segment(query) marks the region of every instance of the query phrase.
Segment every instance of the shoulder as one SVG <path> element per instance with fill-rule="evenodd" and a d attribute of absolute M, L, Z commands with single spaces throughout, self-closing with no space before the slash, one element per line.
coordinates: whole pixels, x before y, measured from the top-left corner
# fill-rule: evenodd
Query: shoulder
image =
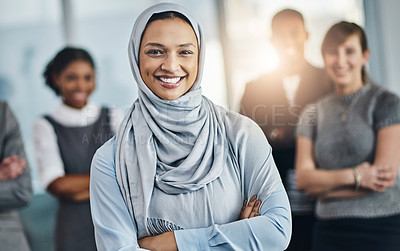
<path fill-rule="evenodd" d="M 311 121 L 314 123 L 318 122 L 317 121 L 317 117 L 329 111 L 334 104 L 335 100 L 335 94 L 331 93 L 317 100 L 316 102 L 312 103 L 306 105 L 302 111 L 300 117 L 300 121 Z"/>
<path fill-rule="evenodd" d="M 375 111 L 377 109 L 379 110 L 383 109 L 394 110 L 398 109 L 398 106 L 400 106 L 400 99 L 398 95 L 390 91 L 384 87 L 373 83 L 370 83 L 366 92 L 364 95 L 367 99 L 371 107 L 372 105 Z"/>
<path fill-rule="evenodd" d="M 7 102 L 2 102 L 1 106 L 0 107 L 1 108 L 0 113 L 0 121 L 4 130 L 10 132 L 19 130 L 19 125 L 16 117 L 14 113 L 11 109 Z"/>
<path fill-rule="evenodd" d="M 256 106 L 260 104 L 270 104 L 271 100 L 273 94 L 279 92 L 277 88 L 279 89 L 280 85 L 279 84 L 280 82 L 276 74 L 272 73 L 267 73 L 247 83 L 245 87 L 244 92 L 242 96 L 240 107 L 240 113 L 247 115 L 249 115 L 247 110 L 252 109 L 251 107 Z"/>
<path fill-rule="evenodd" d="M 311 72 L 317 74 L 325 74 L 325 70 L 323 68 L 317 67 L 307 62 L 305 68 L 306 71 Z"/>
<path fill-rule="evenodd" d="M 246 89 L 258 89 L 269 85 L 275 81 L 276 81 L 276 74 L 275 74 L 272 72 L 271 72 L 259 76 L 256 78 L 250 81 L 246 84 Z"/>
<path fill-rule="evenodd" d="M 41 116 L 34 122 L 33 126 L 34 136 L 37 133 L 44 131 L 54 131 L 54 130 L 52 126 L 49 121 L 42 116 Z"/>
<path fill-rule="evenodd" d="M 8 105 L 6 101 L 0 100 L 0 111 L 2 111 L 4 109 L 8 109 Z"/>
<path fill-rule="evenodd" d="M 324 107 L 328 107 L 332 105 L 332 103 L 334 100 L 334 94 L 332 93 L 322 97 L 316 101 L 312 103 L 306 105 L 302 111 L 302 113 L 316 112 L 320 110 L 323 110 Z"/>
<path fill-rule="evenodd" d="M 6 117 L 6 121 L 11 118 L 13 119 L 14 118 L 14 114 L 10 107 L 6 101 L 0 101 L 0 110 L 1 116 L 5 116 Z"/>
<path fill-rule="evenodd" d="M 101 171 L 113 171 L 115 164 L 116 139 L 114 135 L 111 139 L 110 139 L 99 148 L 97 150 L 93 158 L 92 164 L 92 168 L 94 168 Z"/>
<path fill-rule="evenodd" d="M 381 86 L 376 85 L 372 83 L 368 91 L 370 99 L 368 99 L 370 106 L 369 108 L 372 109 L 374 115 L 375 125 L 377 129 L 387 126 L 400 123 L 400 100 L 399 96 Z"/>
<path fill-rule="evenodd" d="M 383 100 L 387 98 L 393 101 L 400 100 L 399 96 L 398 95 L 382 86 L 372 83 L 370 83 L 369 92 L 375 95 L 377 99 Z"/>
<path fill-rule="evenodd" d="M 219 111 L 223 113 L 224 117 L 224 121 L 227 138 L 231 145 L 235 148 L 247 147 L 249 149 L 255 149 L 260 146 L 263 146 L 269 148 L 269 144 L 263 132 L 259 126 L 255 122 L 249 118 L 236 112 L 221 108 L 224 109 Z"/>
<path fill-rule="evenodd" d="M 335 102 L 335 94 L 333 93 L 331 93 L 324 96 L 317 101 L 313 104 L 311 105 L 315 105 L 313 106 L 317 107 L 329 106 L 333 103 L 331 102 Z"/>
<path fill-rule="evenodd" d="M 259 127 L 254 121 L 247 117 L 236 112 L 217 105 L 213 105 L 218 113 L 223 117 L 225 125 L 227 130 L 231 131 L 234 133 L 238 131 L 242 131 L 243 128 L 251 128 L 253 132 L 253 130 L 257 130 Z"/>

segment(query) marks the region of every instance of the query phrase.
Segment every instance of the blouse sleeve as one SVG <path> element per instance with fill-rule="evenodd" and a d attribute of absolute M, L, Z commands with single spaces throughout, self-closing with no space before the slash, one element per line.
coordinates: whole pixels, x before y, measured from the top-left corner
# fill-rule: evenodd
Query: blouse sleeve
<path fill-rule="evenodd" d="M 296 130 L 296 136 L 304 136 L 309 138 L 315 141 L 316 135 L 317 115 L 317 108 L 316 104 L 311 104 L 313 105 L 307 105 L 303 111 L 302 112 L 299 119 Z"/>
<path fill-rule="evenodd" d="M 374 125 L 376 131 L 384 127 L 400 123 L 400 98 L 396 95 L 390 92 L 384 91 L 378 98 L 376 102 L 376 106 L 374 112 Z"/>
<path fill-rule="evenodd" d="M 92 160 L 90 186 L 90 200 L 92 217 L 95 230 L 96 245 L 98 250 L 116 250 L 120 251 L 145 250 L 140 248 L 137 243 L 135 220 L 131 218 L 128 211 L 119 188 L 116 177 L 114 157 L 115 147 L 115 136 L 98 149 Z"/>
<path fill-rule="evenodd" d="M 291 212 L 289 202 L 271 153 L 272 149 L 260 128 L 256 125 L 252 121 L 248 120 L 248 125 L 243 125 L 242 130 L 247 132 L 242 134 L 245 135 L 236 142 L 233 142 L 236 156 L 241 170 L 243 192 L 245 197 L 250 198 L 255 193 L 262 203 L 259 211 L 261 215 L 253 218 L 235 221 L 230 223 L 218 225 L 216 224 L 206 228 L 178 230 L 174 232 L 179 251 L 180 250 L 284 250 L 288 245 L 291 235 Z"/>
<path fill-rule="evenodd" d="M 30 201 L 32 197 L 32 190 L 30 170 L 28 163 L 27 166 L 24 170 L 23 173 L 14 179 L 8 179 L 0 182 L 0 211 L 4 211 L 19 208 L 27 205 Z M 2 144 L 0 147 L 0 158 L 0 162 L 6 157 L 15 155 L 27 161 L 22 139 L 19 128 L 18 122 L 7 104 L 1 105 L 0 103 L 0 108 L 4 108 L 4 110 L 0 110 L 0 144 Z"/>
<path fill-rule="evenodd" d="M 43 118 L 39 118 L 35 123 L 33 129 L 33 135 L 34 147 L 36 158 L 38 165 L 38 171 L 42 186 L 45 190 L 51 182 L 57 178 L 65 175 L 64 167 L 58 145 L 57 141 L 57 137 L 53 128 L 47 120 Z"/>

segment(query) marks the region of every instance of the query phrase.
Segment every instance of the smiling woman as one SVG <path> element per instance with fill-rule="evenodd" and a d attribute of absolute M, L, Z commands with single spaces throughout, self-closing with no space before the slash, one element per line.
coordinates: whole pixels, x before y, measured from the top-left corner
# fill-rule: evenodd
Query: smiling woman
<path fill-rule="evenodd" d="M 159 97 L 166 100 L 173 100 L 178 98 L 188 91 L 196 80 L 198 67 L 198 43 L 194 31 L 187 21 L 184 21 L 184 17 L 178 13 L 172 13 L 168 16 L 161 16 L 157 19 L 149 20 L 149 23 L 143 35 L 140 48 L 139 65 L 142 79 L 153 92 Z M 161 18 L 170 18 L 164 20 Z"/>
<path fill-rule="evenodd" d="M 272 150 L 260 128 L 249 119 L 216 105 L 201 94 L 201 80 L 204 58 L 204 46 L 200 27 L 187 10 L 178 5 L 163 3 L 148 8 L 138 17 L 133 28 L 128 50 L 132 71 L 139 90 L 138 97 L 126 115 L 116 136 L 101 147 L 94 156 L 91 169 L 90 200 L 98 250 L 283 250 L 288 244 L 291 232 L 291 219 L 288 199 L 271 154 Z"/>
<path fill-rule="evenodd" d="M 369 51 L 364 30 L 355 23 L 343 21 L 334 25 L 328 30 L 322 45 L 322 53 L 327 71 L 334 84 L 335 93 L 329 95 L 303 110 L 297 130 L 297 148 L 296 171 L 298 186 L 317 199 L 316 215 L 317 219 L 314 232 L 313 250 L 380 250 L 391 251 L 397 250 L 400 245 L 400 180 L 399 172 L 400 158 L 398 152 L 400 145 L 400 97 L 369 80 L 364 68 L 369 58 Z"/>
<path fill-rule="evenodd" d="M 53 112 L 38 119 L 35 124 L 33 133 L 40 178 L 44 188 L 59 200 L 59 205 L 57 214 L 55 239 L 56 243 L 56 250 L 96 250 L 95 246 L 93 225 L 91 221 L 89 202 L 89 170 L 92 157 L 97 149 L 114 134 L 114 129 L 109 121 L 116 118 L 111 116 L 109 108 L 101 108 L 94 104 L 89 104 L 89 98 L 95 88 L 95 67 L 92 57 L 84 49 L 67 47 L 62 50 L 49 62 L 44 73 L 46 83 L 56 94 L 62 98 L 62 104 Z"/>
<path fill-rule="evenodd" d="M 84 107 L 87 103 L 89 97 L 95 88 L 95 75 L 93 65 L 86 61 L 82 60 L 78 60 L 73 62 L 72 62 L 59 74 L 53 76 L 56 89 L 62 97 L 64 103 L 73 108 L 80 109 Z"/>

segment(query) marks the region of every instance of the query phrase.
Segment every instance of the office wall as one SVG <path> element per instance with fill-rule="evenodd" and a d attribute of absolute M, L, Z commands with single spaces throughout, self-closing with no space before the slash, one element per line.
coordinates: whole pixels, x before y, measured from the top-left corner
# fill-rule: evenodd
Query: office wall
<path fill-rule="evenodd" d="M 371 55 L 369 67 L 369 72 L 372 79 L 400 95 L 400 28 L 399 30 L 400 18 L 399 12 L 400 8 L 400 1 L 396 0 L 364 0 L 365 20 L 366 31 L 371 51 Z"/>

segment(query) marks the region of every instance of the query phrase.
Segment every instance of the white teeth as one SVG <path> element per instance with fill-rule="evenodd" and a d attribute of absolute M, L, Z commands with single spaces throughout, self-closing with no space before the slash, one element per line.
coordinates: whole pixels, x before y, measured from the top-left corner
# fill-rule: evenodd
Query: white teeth
<path fill-rule="evenodd" d="M 180 81 L 181 78 L 179 77 L 173 78 L 169 78 L 159 77 L 160 80 L 166 83 L 172 83 L 174 84 Z"/>

